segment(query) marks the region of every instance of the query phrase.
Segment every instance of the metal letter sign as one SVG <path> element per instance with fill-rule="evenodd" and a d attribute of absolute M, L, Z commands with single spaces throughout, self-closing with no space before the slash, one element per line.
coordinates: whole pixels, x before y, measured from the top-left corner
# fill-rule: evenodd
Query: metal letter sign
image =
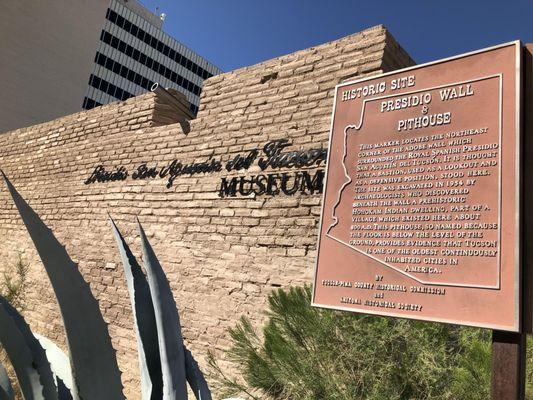
<path fill-rule="evenodd" d="M 516 331 L 520 330 L 520 123 L 521 47 L 518 41 L 491 48 L 336 86 L 312 305 L 335 309 Z"/>

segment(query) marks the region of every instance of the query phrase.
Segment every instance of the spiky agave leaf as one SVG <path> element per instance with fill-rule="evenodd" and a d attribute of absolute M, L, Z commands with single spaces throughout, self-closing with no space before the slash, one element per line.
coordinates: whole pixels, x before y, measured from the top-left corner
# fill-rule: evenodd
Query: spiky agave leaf
<path fill-rule="evenodd" d="M 55 379 L 58 390 L 58 400 L 80 400 L 75 395 L 73 388 L 74 384 L 70 362 L 67 355 L 53 342 L 49 339 L 39 334 L 34 334 L 35 338 L 38 340 L 45 352 Z"/>
<path fill-rule="evenodd" d="M 11 400 L 15 398 L 9 396 L 7 392 L 0 386 L 0 400 Z"/>
<path fill-rule="evenodd" d="M 151 345 L 151 351 L 158 351 L 154 357 L 157 362 L 159 380 L 162 387 L 160 358 L 159 353 L 159 347 L 157 341 L 157 330 L 153 306 L 148 283 L 137 261 L 111 217 L 110 218 L 124 266 L 129 291 L 132 301 L 132 306 L 138 334 L 139 354 L 141 365 L 141 372 L 152 370 L 146 366 L 146 360 L 144 354 L 146 345 Z M 211 400 L 211 394 L 206 381 L 197 363 L 189 350 L 184 347 L 185 355 L 185 367 L 186 379 L 189 383 L 193 392 L 198 400 Z M 157 397 L 152 395 L 152 399 L 161 399 L 161 393 Z M 144 395 L 145 391 L 143 388 L 143 399 L 151 398 Z M 139 340 L 139 336 L 145 339 L 142 344 Z M 139 334 L 143 329 L 146 334 Z M 144 318 L 137 318 L 142 315 Z"/>
<path fill-rule="evenodd" d="M 176 304 L 164 272 L 151 246 L 139 221 L 138 226 L 140 234 L 143 252 L 143 261 L 147 276 L 154 308 L 160 351 L 163 382 L 163 400 L 187 400 L 187 392 L 185 372 L 185 359 L 182 335 Z"/>
<path fill-rule="evenodd" d="M 112 218 L 110 219 L 121 257 L 131 302 L 136 330 L 141 377 L 141 391 L 143 400 L 161 400 L 163 391 L 163 386 L 160 351 L 158 341 L 157 328 L 152 299 L 149 286 L 145 275 L 135 257 L 126 243 L 123 237 Z"/>
<path fill-rule="evenodd" d="M 184 346 L 185 358 L 186 378 L 197 400 L 212 400 L 211 393 L 206 380 L 199 367 L 191 352 Z"/>
<path fill-rule="evenodd" d="M 11 317 L 2 304 L 0 304 L 0 340 L 12 364 L 25 400 L 44 400 L 44 389 L 40 379 L 39 373 L 34 364 L 35 361 L 31 350 L 26 342 L 24 337 Z"/>
<path fill-rule="evenodd" d="M 14 400 L 14 392 L 8 375 L 6 370 L 4 366 L 0 363 L 0 400 Z"/>
<path fill-rule="evenodd" d="M 89 286 L 85 281 L 78 269 L 77 264 L 72 261 L 65 248 L 56 238 L 53 233 L 19 194 L 2 171 L 1 171 L 10 193 L 42 261 L 53 287 L 62 314 L 69 350 L 71 363 L 75 381 L 75 388 L 79 397 L 88 400 L 119 400 L 124 399 L 120 374 L 116 358 L 115 351 L 112 346 L 107 326 L 101 314 L 98 303 L 92 294 Z"/>
<path fill-rule="evenodd" d="M 57 390 L 49 362 L 47 358 L 44 350 L 37 339 L 36 339 L 27 323 L 17 310 L 4 298 L 0 295 L 0 304 L 11 318 L 24 339 L 28 348 L 32 353 L 33 360 L 33 364 L 37 371 L 40 377 L 40 382 L 43 387 L 43 395 L 45 399 L 57 400 Z"/>

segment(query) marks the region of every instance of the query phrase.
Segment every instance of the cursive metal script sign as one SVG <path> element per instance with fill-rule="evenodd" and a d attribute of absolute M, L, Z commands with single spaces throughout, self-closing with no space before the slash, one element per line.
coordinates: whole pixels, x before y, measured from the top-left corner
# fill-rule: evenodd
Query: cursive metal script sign
<path fill-rule="evenodd" d="M 126 180 L 130 175 L 133 180 L 148 179 L 165 179 L 167 189 L 172 187 L 176 178 L 187 175 L 218 173 L 224 170 L 231 173 L 250 169 L 256 163 L 262 173 L 256 175 L 242 176 L 222 177 L 218 193 L 221 198 L 230 197 L 256 195 L 268 195 L 273 196 L 281 194 L 292 195 L 298 192 L 305 194 L 322 193 L 324 170 L 319 168 L 314 173 L 308 169 L 324 166 L 327 156 L 327 150 L 320 148 L 304 150 L 286 150 L 292 144 L 286 139 L 281 139 L 268 142 L 260 149 L 253 149 L 246 153 L 237 155 L 225 163 L 219 160 L 211 158 L 204 161 L 189 163 L 183 163 L 176 159 L 164 166 L 160 167 L 156 165 L 151 166 L 147 163 L 140 164 L 130 173 L 123 165 L 109 171 L 102 165 L 98 165 L 84 182 L 86 184 L 101 183 Z M 279 171 L 281 172 L 268 172 L 269 170 Z M 300 171 L 289 171 L 296 168 Z"/>

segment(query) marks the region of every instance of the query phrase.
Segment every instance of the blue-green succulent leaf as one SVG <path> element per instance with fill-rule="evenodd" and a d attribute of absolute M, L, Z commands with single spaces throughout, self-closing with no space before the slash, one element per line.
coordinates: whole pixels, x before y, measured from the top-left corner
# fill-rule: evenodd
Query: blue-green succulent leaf
<path fill-rule="evenodd" d="M 27 346 L 31 351 L 34 362 L 34 366 L 37 370 L 40 377 L 40 381 L 43 388 L 43 395 L 45 399 L 57 400 L 57 390 L 52 372 L 44 350 L 41 346 L 39 342 L 34 336 L 30 328 L 24 319 L 16 309 L 8 303 L 6 299 L 0 296 L 0 304 L 11 318 L 19 331 L 23 336 Z"/>
<path fill-rule="evenodd" d="M 0 400 L 15 400 L 14 393 L 10 380 L 6 370 L 4 366 L 0 363 Z"/>
<path fill-rule="evenodd" d="M 57 385 L 58 391 L 58 400 L 79 400 L 73 389 L 74 388 L 74 384 L 70 362 L 67 355 L 53 342 L 49 339 L 39 334 L 34 334 L 34 335 L 44 349 Z"/>
<path fill-rule="evenodd" d="M 14 400 L 14 397 L 10 397 L 10 396 L 1 386 L 0 389 L 0 400 Z"/>
<path fill-rule="evenodd" d="M 163 400 L 187 400 L 187 390 L 185 372 L 185 360 L 183 342 L 178 312 L 169 283 L 140 223 L 138 223 L 142 246 L 144 267 L 146 271 L 153 303 L 160 349 L 163 383 Z"/>
<path fill-rule="evenodd" d="M 110 219 L 121 257 L 132 307 L 137 336 L 138 352 L 141 375 L 141 392 L 143 400 L 161 400 L 162 396 L 163 386 L 160 351 L 158 342 L 157 327 L 152 299 L 149 286 L 146 278 L 140 266 L 111 217 Z"/>
<path fill-rule="evenodd" d="M 101 314 L 98 303 L 92 294 L 89 286 L 85 281 L 78 268 L 77 264 L 72 261 L 65 248 L 56 238 L 53 233 L 20 195 L 2 172 L 10 193 L 42 261 L 53 287 L 62 314 L 67 339 L 77 395 L 84 400 L 120 400 L 124 399 L 120 374 L 116 358 L 115 351 L 112 346 L 107 326 Z"/>
<path fill-rule="evenodd" d="M 206 380 L 201 371 L 198 365 L 191 352 L 186 348 L 184 348 L 185 356 L 186 378 L 197 400 L 212 400 L 211 393 Z"/>
<path fill-rule="evenodd" d="M 27 343 L 24 336 L 17 327 L 16 323 L 13 320 L 2 304 L 0 304 L 0 341 L 4 348 L 12 364 L 25 400 L 44 400 L 44 388 L 41 382 L 38 370 L 35 365 L 35 361 L 32 352 Z"/>

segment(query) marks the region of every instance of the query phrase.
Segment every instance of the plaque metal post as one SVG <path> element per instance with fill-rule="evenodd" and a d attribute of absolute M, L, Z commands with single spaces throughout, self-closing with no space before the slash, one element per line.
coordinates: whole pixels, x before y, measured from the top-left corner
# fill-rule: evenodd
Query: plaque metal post
<path fill-rule="evenodd" d="M 507 332 L 494 330 L 492 338 L 492 365 L 491 388 L 491 400 L 523 400 L 525 395 L 525 365 L 526 343 L 526 335 L 522 333 Z"/>
<path fill-rule="evenodd" d="M 517 399 L 521 400 L 525 399 L 525 382 L 526 334 L 533 334 L 533 213 L 527 206 L 533 199 L 533 161 L 530 157 L 533 153 L 533 94 L 530 90 L 533 86 L 533 44 L 527 44 L 524 49 L 523 66 L 524 120 L 523 124 L 524 172 L 524 205 L 523 248 L 524 248 L 522 305 L 523 315 L 521 333 L 493 331 L 492 344 L 492 365 L 491 388 L 491 400 L 497 400 L 506 399 L 513 400 Z"/>

